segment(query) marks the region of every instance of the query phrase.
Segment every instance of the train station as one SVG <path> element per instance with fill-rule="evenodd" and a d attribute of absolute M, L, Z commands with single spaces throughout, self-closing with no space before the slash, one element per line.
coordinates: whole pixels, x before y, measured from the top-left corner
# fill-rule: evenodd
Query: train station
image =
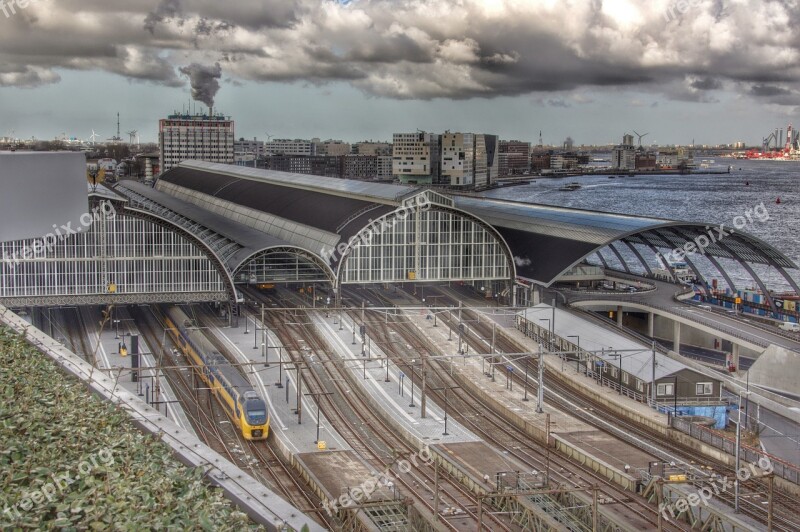
<path fill-rule="evenodd" d="M 171 432 L 176 455 L 189 462 L 193 451 L 181 439 L 200 449 L 216 483 L 258 522 L 272 529 L 304 520 L 335 530 L 548 530 L 651 529 L 660 525 L 659 505 L 685 498 L 733 464 L 727 439 L 715 444 L 727 427 L 743 377 L 761 393 L 737 430 L 764 413 L 786 412 L 787 391 L 769 389 L 775 372 L 788 371 L 758 357 L 796 351 L 800 342 L 756 323 L 703 308 L 720 275 L 732 293 L 742 289 L 728 271 L 733 262 L 762 288 L 761 315 L 788 316 L 773 282 L 797 291 L 797 266 L 778 250 L 755 237 L 736 231 L 685 258 L 685 271 L 665 258 L 709 233 L 703 224 L 497 200 L 423 187 L 338 179 L 186 160 L 163 174 L 154 184 L 125 179 L 112 186 L 84 181 L 86 176 L 63 174 L 87 192 L 71 204 L 70 217 L 78 213 L 81 229 L 63 235 L 57 213 L 35 206 L 17 213 L 4 229 L 16 237 L 0 243 L 0 316 L 8 326 L 25 334 L 26 323 L 41 331 L 31 336 L 52 359 L 62 361 L 111 401 L 126 404 L 135 420 L 155 434 Z M 736 516 L 726 511 L 724 500 L 669 521 L 665 529 L 682 530 L 685 524 L 717 530 L 747 529 L 764 520 L 761 484 L 746 487 L 748 512 Z M 789 523 L 798 468 L 776 457 L 781 523 Z M 16 171 L 33 178 L 52 171 L 52 162 L 20 153 Z M 730 356 L 736 369 L 690 358 L 695 353 Z M 759 369 L 753 382 L 740 367 L 739 355 Z M 766 451 L 744 445 L 744 452 L 756 462 Z M 696 283 L 682 284 L 688 270 Z M 259 422 L 242 417 L 258 411 Z"/>
<path fill-rule="evenodd" d="M 318 177 L 187 160 L 163 175 L 153 187 L 127 180 L 110 189 L 102 185 L 89 187 L 89 210 L 106 203 L 113 205 L 116 216 L 103 218 L 59 247 L 49 246 L 39 255 L 21 253 L 36 242 L 31 238 L 1 243 L 0 301 L 10 306 L 36 306 L 71 301 L 105 303 L 224 301 L 236 307 L 236 286 L 272 283 L 321 285 L 336 299 L 342 286 L 360 284 L 464 282 L 476 285 L 490 298 L 502 298 L 506 303 L 538 302 L 535 292 L 559 282 L 593 278 L 581 270 L 591 258 L 629 273 L 653 276 L 657 256 L 667 255 L 707 233 L 706 225 L 446 194 L 425 188 Z M 722 241 L 709 243 L 695 261 L 685 258 L 704 291 L 711 285 L 708 275 L 695 264 L 701 259 L 714 265 L 733 291 L 738 288 L 719 261 L 733 260 L 749 272 L 771 310 L 778 311 L 766 281 L 753 269 L 761 264 L 772 268 L 797 292 L 797 266 L 777 249 L 746 233 L 735 232 Z M 24 172 L 42 171 L 32 158 Z"/>

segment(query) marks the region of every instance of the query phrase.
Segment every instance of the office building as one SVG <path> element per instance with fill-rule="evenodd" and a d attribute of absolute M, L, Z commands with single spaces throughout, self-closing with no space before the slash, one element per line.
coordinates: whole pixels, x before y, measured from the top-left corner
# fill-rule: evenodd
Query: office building
<path fill-rule="evenodd" d="M 341 178 L 343 173 L 343 161 L 344 157 L 338 156 L 310 156 L 288 155 L 274 155 L 264 158 L 264 169 L 310 175 L 315 175 L 328 177 Z"/>
<path fill-rule="evenodd" d="M 454 187 L 463 187 L 481 189 L 485 188 L 496 181 L 500 165 L 498 147 L 498 137 L 494 135 L 467 133 L 453 133 L 447 132 L 442 135 L 441 148 L 441 183 Z"/>
<path fill-rule="evenodd" d="M 612 153 L 611 165 L 613 169 L 618 170 L 630 171 L 635 170 L 636 160 L 636 152 L 633 143 L 633 136 L 626 134 L 623 138 L 623 143 L 615 147 Z"/>
<path fill-rule="evenodd" d="M 266 153 L 263 141 L 259 141 L 255 138 L 251 140 L 241 138 L 238 140 L 234 141 L 234 156 L 235 164 L 242 166 L 250 166 L 255 167 L 258 160 L 263 159 Z"/>
<path fill-rule="evenodd" d="M 343 172 L 342 177 L 349 179 L 369 180 L 377 178 L 378 173 L 378 157 L 370 155 L 351 155 L 343 156 Z"/>
<path fill-rule="evenodd" d="M 296 155 L 307 156 L 316 155 L 316 148 L 319 143 L 319 139 L 308 140 L 300 139 L 276 139 L 265 143 L 265 149 L 268 154 L 275 155 L 288 155 L 286 156 Z"/>
<path fill-rule="evenodd" d="M 361 155 L 392 156 L 392 143 L 383 143 L 379 142 L 365 141 L 353 145 L 351 153 Z"/>
<path fill-rule="evenodd" d="M 403 184 L 438 184 L 440 180 L 440 135 L 423 132 L 415 133 L 397 133 L 393 135 L 393 176 Z"/>
<path fill-rule="evenodd" d="M 382 180 L 391 180 L 393 177 L 393 159 L 391 155 L 377 155 L 377 179 Z"/>
<path fill-rule="evenodd" d="M 468 187 L 475 185 L 476 142 L 475 135 L 471 133 L 453 133 L 447 132 L 441 136 L 441 177 L 444 184 L 456 187 Z M 485 166 L 482 171 L 485 173 Z M 483 150 L 485 155 L 485 145 Z"/>
<path fill-rule="evenodd" d="M 323 142 L 317 142 L 315 155 L 340 156 L 350 155 L 351 151 L 351 145 L 340 140 L 327 140 Z"/>
<path fill-rule="evenodd" d="M 215 163 L 234 164 L 234 121 L 222 115 L 199 115 L 181 114 L 177 113 L 159 121 L 159 137 L 160 159 L 159 167 L 162 172 L 166 172 L 185 160 L 199 160 Z"/>
<path fill-rule="evenodd" d="M 508 141 L 500 141 L 499 146 L 499 151 L 501 155 L 500 163 L 502 166 L 499 173 L 501 175 L 521 175 L 526 174 L 530 171 L 531 161 L 531 143 L 515 140 Z"/>

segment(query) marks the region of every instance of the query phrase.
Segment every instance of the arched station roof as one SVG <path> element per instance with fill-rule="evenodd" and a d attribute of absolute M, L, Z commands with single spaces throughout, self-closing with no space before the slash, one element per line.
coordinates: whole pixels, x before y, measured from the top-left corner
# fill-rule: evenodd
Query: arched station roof
<path fill-rule="evenodd" d="M 644 246 L 656 253 L 679 248 L 705 234 L 714 233 L 714 226 L 656 218 L 608 213 L 469 196 L 439 194 L 416 187 L 322 177 L 186 160 L 162 176 L 151 193 L 170 197 L 190 218 L 207 220 L 223 235 L 225 224 L 236 223 L 236 234 L 245 226 L 259 234 L 255 239 L 277 238 L 285 245 L 293 245 L 323 257 L 331 256 L 328 252 L 365 229 L 371 222 L 389 214 L 410 198 L 423 193 L 436 195 L 435 202 L 472 216 L 495 229 L 509 248 L 516 266 L 517 276 L 543 286 L 550 286 L 561 276 L 590 256 L 608 247 L 629 270 L 630 257 L 650 273 L 650 267 L 637 248 Z M 709 243 L 703 254 L 731 281 L 716 259 L 731 259 L 738 262 L 764 287 L 751 265 L 762 264 L 775 267 L 797 291 L 796 283 L 785 270 L 798 268 L 785 254 L 757 238 L 739 231 L 726 235 L 722 241 Z M 219 216 L 221 220 L 203 217 L 209 210 Z M 336 271 L 336 258 L 327 264 Z M 619 250 L 627 246 L 626 259 Z M 201 209 L 192 214 L 190 206 Z M 696 269 L 687 256 L 687 262 Z"/>
<path fill-rule="evenodd" d="M 291 242 L 297 234 L 307 237 L 294 242 L 303 242 L 309 250 L 322 254 L 323 249 L 329 249 L 342 240 L 347 240 L 373 220 L 390 213 L 400 205 L 403 199 L 420 191 L 415 187 L 332 178 L 266 170 L 198 161 L 185 161 L 161 176 L 156 185 L 157 189 L 205 208 L 216 206 L 228 216 L 233 206 L 241 207 L 240 211 L 252 210 L 258 213 L 268 213 L 270 219 L 263 220 L 268 225 L 280 225 L 286 229 L 286 239 Z M 274 228 L 264 227 L 274 233 Z"/>
<path fill-rule="evenodd" d="M 609 246 L 625 265 L 629 267 L 614 246 L 621 244 L 626 245 L 636 254 L 633 244 L 643 245 L 653 250 L 678 249 L 704 235 L 711 236 L 703 253 L 713 261 L 719 258 L 732 259 L 745 266 L 757 282 L 761 283 L 750 267 L 753 263 L 772 266 L 780 271 L 796 291 L 797 287 L 784 270 L 797 268 L 793 261 L 774 247 L 751 235 L 725 227 L 722 238 L 714 242 L 720 235 L 713 225 L 549 206 L 501 200 L 459 196 L 454 199 L 457 207 L 480 217 L 495 227 L 503 236 L 514 254 L 518 275 L 543 286 L 549 286 L 565 273 L 590 256 Z M 649 267 L 638 253 L 638 261 L 649 271 Z"/>
<path fill-rule="evenodd" d="M 294 246 L 286 241 L 195 205 L 154 189 L 144 184 L 132 181 L 122 181 L 115 189 L 129 200 L 131 208 L 137 208 L 166 219 L 194 235 L 206 244 L 222 262 L 231 276 L 246 266 L 247 262 L 272 250 L 287 252 L 292 251 L 301 256 L 316 258 L 314 254 L 305 249 Z M 322 260 L 313 260 L 329 280 L 334 281 L 334 272 Z"/>

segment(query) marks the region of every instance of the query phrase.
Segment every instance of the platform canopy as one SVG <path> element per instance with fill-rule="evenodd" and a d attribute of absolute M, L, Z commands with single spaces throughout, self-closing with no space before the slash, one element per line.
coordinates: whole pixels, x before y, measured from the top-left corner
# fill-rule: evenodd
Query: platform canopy
<path fill-rule="evenodd" d="M 797 270 L 797 265 L 782 252 L 756 237 L 730 228 L 722 228 L 723 234 L 713 225 L 524 203 L 512 201 L 460 196 L 455 198 L 455 206 L 479 217 L 494 226 L 504 238 L 513 252 L 518 276 L 542 286 L 550 286 L 571 269 L 596 254 L 605 262 L 600 250 L 609 249 L 628 271 L 640 266 L 648 273 L 652 274 L 651 266 L 642 254 L 642 247 L 655 255 L 668 256 L 672 251 L 683 248 L 689 243 L 707 244 L 697 254 L 707 258 L 719 271 L 729 284 L 734 285 L 729 275 L 719 263 L 719 259 L 730 259 L 739 263 L 767 293 L 765 284 L 751 267 L 756 264 L 772 266 L 785 278 L 795 291 L 799 291 L 797 283 L 786 270 Z M 702 278 L 689 255 L 682 257 L 695 272 L 698 278 Z M 668 261 L 663 261 L 665 267 L 669 267 Z"/>

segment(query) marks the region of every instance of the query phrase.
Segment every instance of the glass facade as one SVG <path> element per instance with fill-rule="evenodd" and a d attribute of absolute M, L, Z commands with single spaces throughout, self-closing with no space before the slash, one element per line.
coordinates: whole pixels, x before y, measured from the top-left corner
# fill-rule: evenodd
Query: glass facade
<path fill-rule="evenodd" d="M 314 261 L 309 254 L 304 255 L 301 250 L 288 248 L 286 249 L 272 249 L 258 254 L 246 262 L 234 275 L 234 282 L 239 283 L 257 284 L 279 282 L 328 282 L 332 284 L 334 280 L 332 273 L 321 265 L 321 260 Z"/>
<path fill-rule="evenodd" d="M 226 293 L 226 283 L 216 267 L 199 247 L 179 234 L 146 220 L 120 214 L 112 218 L 97 220 L 85 231 L 58 239 L 42 249 L 40 238 L 0 243 L 0 299 L 9 298 L 104 295 L 113 293 L 122 296 L 129 294 L 157 294 L 172 293 L 205 294 L 205 300 L 218 299 Z"/>
<path fill-rule="evenodd" d="M 434 209 L 405 210 L 393 213 L 372 224 L 357 236 L 351 251 L 343 263 L 340 278 L 342 283 L 399 282 L 406 281 L 491 280 L 511 280 L 512 274 L 508 255 L 504 252 L 505 244 L 483 226 L 474 220 L 456 212 Z"/>

